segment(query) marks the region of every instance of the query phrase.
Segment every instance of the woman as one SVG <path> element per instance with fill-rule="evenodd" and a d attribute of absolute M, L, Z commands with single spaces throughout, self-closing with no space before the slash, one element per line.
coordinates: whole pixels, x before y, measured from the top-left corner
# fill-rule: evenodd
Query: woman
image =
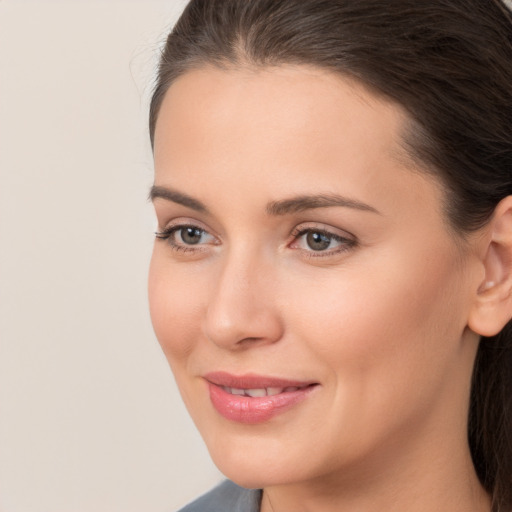
<path fill-rule="evenodd" d="M 166 41 L 151 107 L 150 128 L 155 160 L 155 184 L 151 191 L 159 224 L 150 271 L 149 295 L 153 325 L 187 406 L 217 466 L 231 480 L 192 504 L 186 511 L 399 511 L 512 511 L 512 344 L 510 323 L 512 309 L 512 15 L 499 0 L 192 0 Z"/>

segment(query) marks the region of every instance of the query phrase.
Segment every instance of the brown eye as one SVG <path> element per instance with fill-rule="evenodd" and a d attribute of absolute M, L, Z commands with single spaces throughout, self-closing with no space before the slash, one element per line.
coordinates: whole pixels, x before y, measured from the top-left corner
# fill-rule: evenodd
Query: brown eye
<path fill-rule="evenodd" d="M 207 231 L 197 226 L 191 225 L 176 225 L 156 233 L 157 239 L 164 240 L 175 250 L 198 250 L 206 245 L 217 245 L 217 239 Z"/>
<path fill-rule="evenodd" d="M 310 228 L 306 227 L 302 229 L 298 228 L 292 234 L 294 239 L 290 246 L 293 249 L 298 249 L 312 257 L 315 256 L 333 257 L 340 253 L 353 249 L 357 246 L 357 239 L 350 237 L 346 237 L 332 232 L 327 229 L 321 229 L 314 227 Z"/>
<path fill-rule="evenodd" d="M 182 242 L 189 245 L 193 245 L 198 244 L 201 240 L 202 236 L 204 232 L 200 229 L 195 227 L 183 227 L 178 231 Z"/>
<path fill-rule="evenodd" d="M 314 251 L 323 251 L 329 248 L 331 244 L 333 237 L 325 233 L 320 232 L 310 231 L 306 236 L 306 242 L 308 247 Z"/>

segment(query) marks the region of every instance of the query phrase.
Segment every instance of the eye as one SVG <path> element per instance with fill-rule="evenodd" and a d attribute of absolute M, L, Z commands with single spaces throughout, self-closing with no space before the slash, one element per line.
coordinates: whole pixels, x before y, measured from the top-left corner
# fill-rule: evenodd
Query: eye
<path fill-rule="evenodd" d="M 160 232 L 156 232 L 156 237 L 162 240 L 166 240 L 173 249 L 189 251 L 198 250 L 201 246 L 209 244 L 216 244 L 217 242 L 216 238 L 205 230 L 197 226 L 191 225 L 182 225 L 184 224 L 171 226 Z"/>
<path fill-rule="evenodd" d="M 322 251 L 326 250 L 330 247 L 334 240 L 333 236 L 325 233 L 321 232 L 310 231 L 304 235 L 305 237 L 305 242 L 308 247 L 309 248 L 315 251 Z"/>
<path fill-rule="evenodd" d="M 174 231 L 175 240 L 188 245 L 194 245 L 199 244 L 202 240 L 207 235 L 205 231 L 196 227 L 190 226 L 182 227 Z"/>
<path fill-rule="evenodd" d="M 336 254 L 348 250 L 357 244 L 355 239 L 343 236 L 329 231 L 325 229 L 313 228 L 303 228 L 297 230 L 293 233 L 294 239 L 290 247 L 310 253 L 311 256 L 326 256 Z"/>

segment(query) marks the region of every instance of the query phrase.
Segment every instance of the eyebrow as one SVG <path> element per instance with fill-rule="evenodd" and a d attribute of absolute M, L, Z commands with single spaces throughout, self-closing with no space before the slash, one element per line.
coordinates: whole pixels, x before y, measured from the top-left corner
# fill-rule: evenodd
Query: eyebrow
<path fill-rule="evenodd" d="M 300 212 L 312 209 L 335 207 L 343 207 L 380 214 L 380 212 L 373 207 L 363 202 L 335 194 L 319 194 L 317 195 L 304 195 L 282 200 L 269 202 L 266 207 L 267 214 L 274 216 L 281 216 Z M 152 202 L 157 198 L 161 198 L 187 207 L 199 212 L 209 214 L 207 207 L 200 201 L 188 195 L 170 188 L 155 185 L 151 187 L 149 194 L 149 198 Z"/>
<path fill-rule="evenodd" d="M 375 213 L 380 213 L 373 207 L 360 201 L 348 198 L 335 194 L 322 194 L 318 195 L 305 195 L 287 199 L 271 202 L 267 205 L 266 210 L 269 215 L 278 216 L 301 212 L 305 210 L 332 207 L 345 207 Z"/>
<path fill-rule="evenodd" d="M 156 198 L 161 198 L 187 207 L 202 213 L 209 213 L 208 210 L 204 204 L 188 195 L 165 187 L 153 185 L 150 190 L 148 199 L 153 202 Z"/>

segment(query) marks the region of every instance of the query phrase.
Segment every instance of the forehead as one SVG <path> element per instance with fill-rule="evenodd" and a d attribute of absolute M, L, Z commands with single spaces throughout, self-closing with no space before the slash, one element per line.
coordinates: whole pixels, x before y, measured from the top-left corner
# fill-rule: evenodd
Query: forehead
<path fill-rule="evenodd" d="M 187 72 L 174 82 L 165 96 L 156 125 L 155 150 L 157 154 L 165 150 L 176 138 L 193 134 L 206 137 L 212 142 L 221 143 L 223 137 L 235 142 L 258 142 L 261 148 L 267 148 L 271 140 L 280 142 L 285 147 L 287 142 L 309 139 L 311 148 L 320 136 L 325 144 L 335 137 L 340 130 L 344 131 L 343 138 L 335 140 L 338 146 L 351 146 L 353 140 L 366 141 L 376 148 L 397 153 L 401 151 L 401 131 L 407 116 L 399 106 L 376 96 L 355 80 L 316 67 L 298 66 L 279 66 L 267 68 L 248 67 L 223 70 L 212 67 L 205 67 Z M 334 137 L 326 137 L 330 132 Z"/>
<path fill-rule="evenodd" d="M 431 189 L 435 180 L 423 173 L 410 171 L 416 167 L 403 148 L 402 133 L 409 119 L 400 106 L 373 94 L 355 80 L 317 68 L 301 66 L 282 66 L 262 69 L 249 68 L 226 70 L 208 67 L 190 71 L 174 82 L 163 101 L 155 130 L 155 184 L 193 191 L 194 196 L 207 202 L 216 185 L 222 184 L 223 189 L 215 189 L 216 195 L 231 192 L 228 200 L 233 201 L 233 193 L 247 201 L 279 199 L 287 195 L 309 192 L 325 193 L 333 190 L 371 204 L 381 211 L 396 203 L 396 196 L 408 196 L 418 203 L 414 196 L 426 181 Z"/>

